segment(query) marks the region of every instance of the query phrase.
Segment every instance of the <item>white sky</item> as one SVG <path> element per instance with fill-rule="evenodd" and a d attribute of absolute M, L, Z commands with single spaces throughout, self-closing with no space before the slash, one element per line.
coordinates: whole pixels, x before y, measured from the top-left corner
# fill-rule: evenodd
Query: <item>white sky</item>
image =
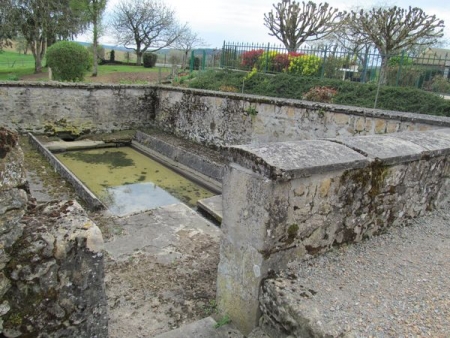
<path fill-rule="evenodd" d="M 239 42 L 274 43 L 279 44 L 278 40 L 268 35 L 269 30 L 264 26 L 263 21 L 264 14 L 270 11 L 274 2 L 278 2 L 280 0 L 197 0 L 193 1 L 183 0 L 164 0 L 165 3 L 175 9 L 180 22 L 187 22 L 193 31 L 205 40 L 210 48 L 221 47 L 224 40 L 228 42 Z M 422 8 L 425 13 L 431 15 L 435 14 L 438 18 L 445 21 L 444 39 L 449 40 L 447 46 L 450 46 L 450 1 L 446 0 L 375 0 L 371 2 L 359 0 L 345 0 L 345 6 L 342 2 L 335 0 L 329 0 L 330 5 L 341 10 L 348 10 L 355 6 L 369 8 L 380 5 L 398 6 L 405 8 L 410 6 Z M 115 45 L 115 41 L 106 34 L 101 39 L 102 43 Z M 115 5 L 120 0 L 108 0 L 106 15 Z M 81 37 L 77 40 L 89 41 L 89 37 Z"/>

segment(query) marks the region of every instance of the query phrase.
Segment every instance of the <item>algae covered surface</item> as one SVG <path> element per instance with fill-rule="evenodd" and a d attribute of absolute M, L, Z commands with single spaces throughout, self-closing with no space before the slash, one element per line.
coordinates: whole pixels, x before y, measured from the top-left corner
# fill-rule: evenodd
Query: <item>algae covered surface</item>
<path fill-rule="evenodd" d="M 61 153 L 56 155 L 74 174 L 116 214 L 123 214 L 150 209 L 160 206 L 183 202 L 194 208 L 198 200 L 213 196 L 214 194 L 137 151 L 128 147 L 120 148 L 96 149 Z"/>

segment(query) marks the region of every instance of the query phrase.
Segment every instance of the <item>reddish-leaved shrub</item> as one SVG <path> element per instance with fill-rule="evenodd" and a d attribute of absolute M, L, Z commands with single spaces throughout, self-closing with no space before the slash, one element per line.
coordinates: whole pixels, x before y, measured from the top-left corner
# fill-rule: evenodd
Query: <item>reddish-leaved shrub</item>
<path fill-rule="evenodd" d="M 263 48 L 258 50 L 253 50 L 245 52 L 242 55 L 242 60 L 241 65 L 246 69 L 251 69 L 256 66 L 261 56 L 264 52 Z"/>

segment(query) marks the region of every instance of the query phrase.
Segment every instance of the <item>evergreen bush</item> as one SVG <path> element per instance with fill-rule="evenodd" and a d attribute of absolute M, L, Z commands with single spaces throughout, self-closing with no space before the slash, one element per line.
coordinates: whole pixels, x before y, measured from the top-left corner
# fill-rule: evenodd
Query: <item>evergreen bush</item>
<path fill-rule="evenodd" d="M 90 69 L 92 63 L 91 61 L 91 57 L 88 50 L 84 47 L 76 42 L 65 41 L 61 41 L 54 44 L 48 48 L 46 55 L 47 66 L 52 69 L 53 79 L 61 81 L 82 81 L 86 72 Z"/>
<path fill-rule="evenodd" d="M 156 64 L 157 58 L 157 54 L 153 53 L 144 53 L 143 56 L 143 66 L 146 68 L 151 68 L 155 66 Z"/>

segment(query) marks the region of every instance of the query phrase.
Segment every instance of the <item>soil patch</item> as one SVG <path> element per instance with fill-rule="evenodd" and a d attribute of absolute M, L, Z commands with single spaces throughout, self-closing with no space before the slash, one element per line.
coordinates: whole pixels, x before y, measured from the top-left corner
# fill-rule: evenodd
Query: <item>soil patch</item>
<path fill-rule="evenodd" d="M 170 73 L 167 69 L 163 69 L 161 73 L 161 79 L 158 72 L 117 72 L 108 74 L 100 75 L 94 77 L 87 75 L 84 82 L 93 83 L 99 83 L 126 84 L 142 84 L 155 83 L 166 80 Z M 27 81 L 48 81 L 48 74 L 46 69 L 44 72 L 39 74 L 34 74 L 22 76 L 20 80 Z"/>

